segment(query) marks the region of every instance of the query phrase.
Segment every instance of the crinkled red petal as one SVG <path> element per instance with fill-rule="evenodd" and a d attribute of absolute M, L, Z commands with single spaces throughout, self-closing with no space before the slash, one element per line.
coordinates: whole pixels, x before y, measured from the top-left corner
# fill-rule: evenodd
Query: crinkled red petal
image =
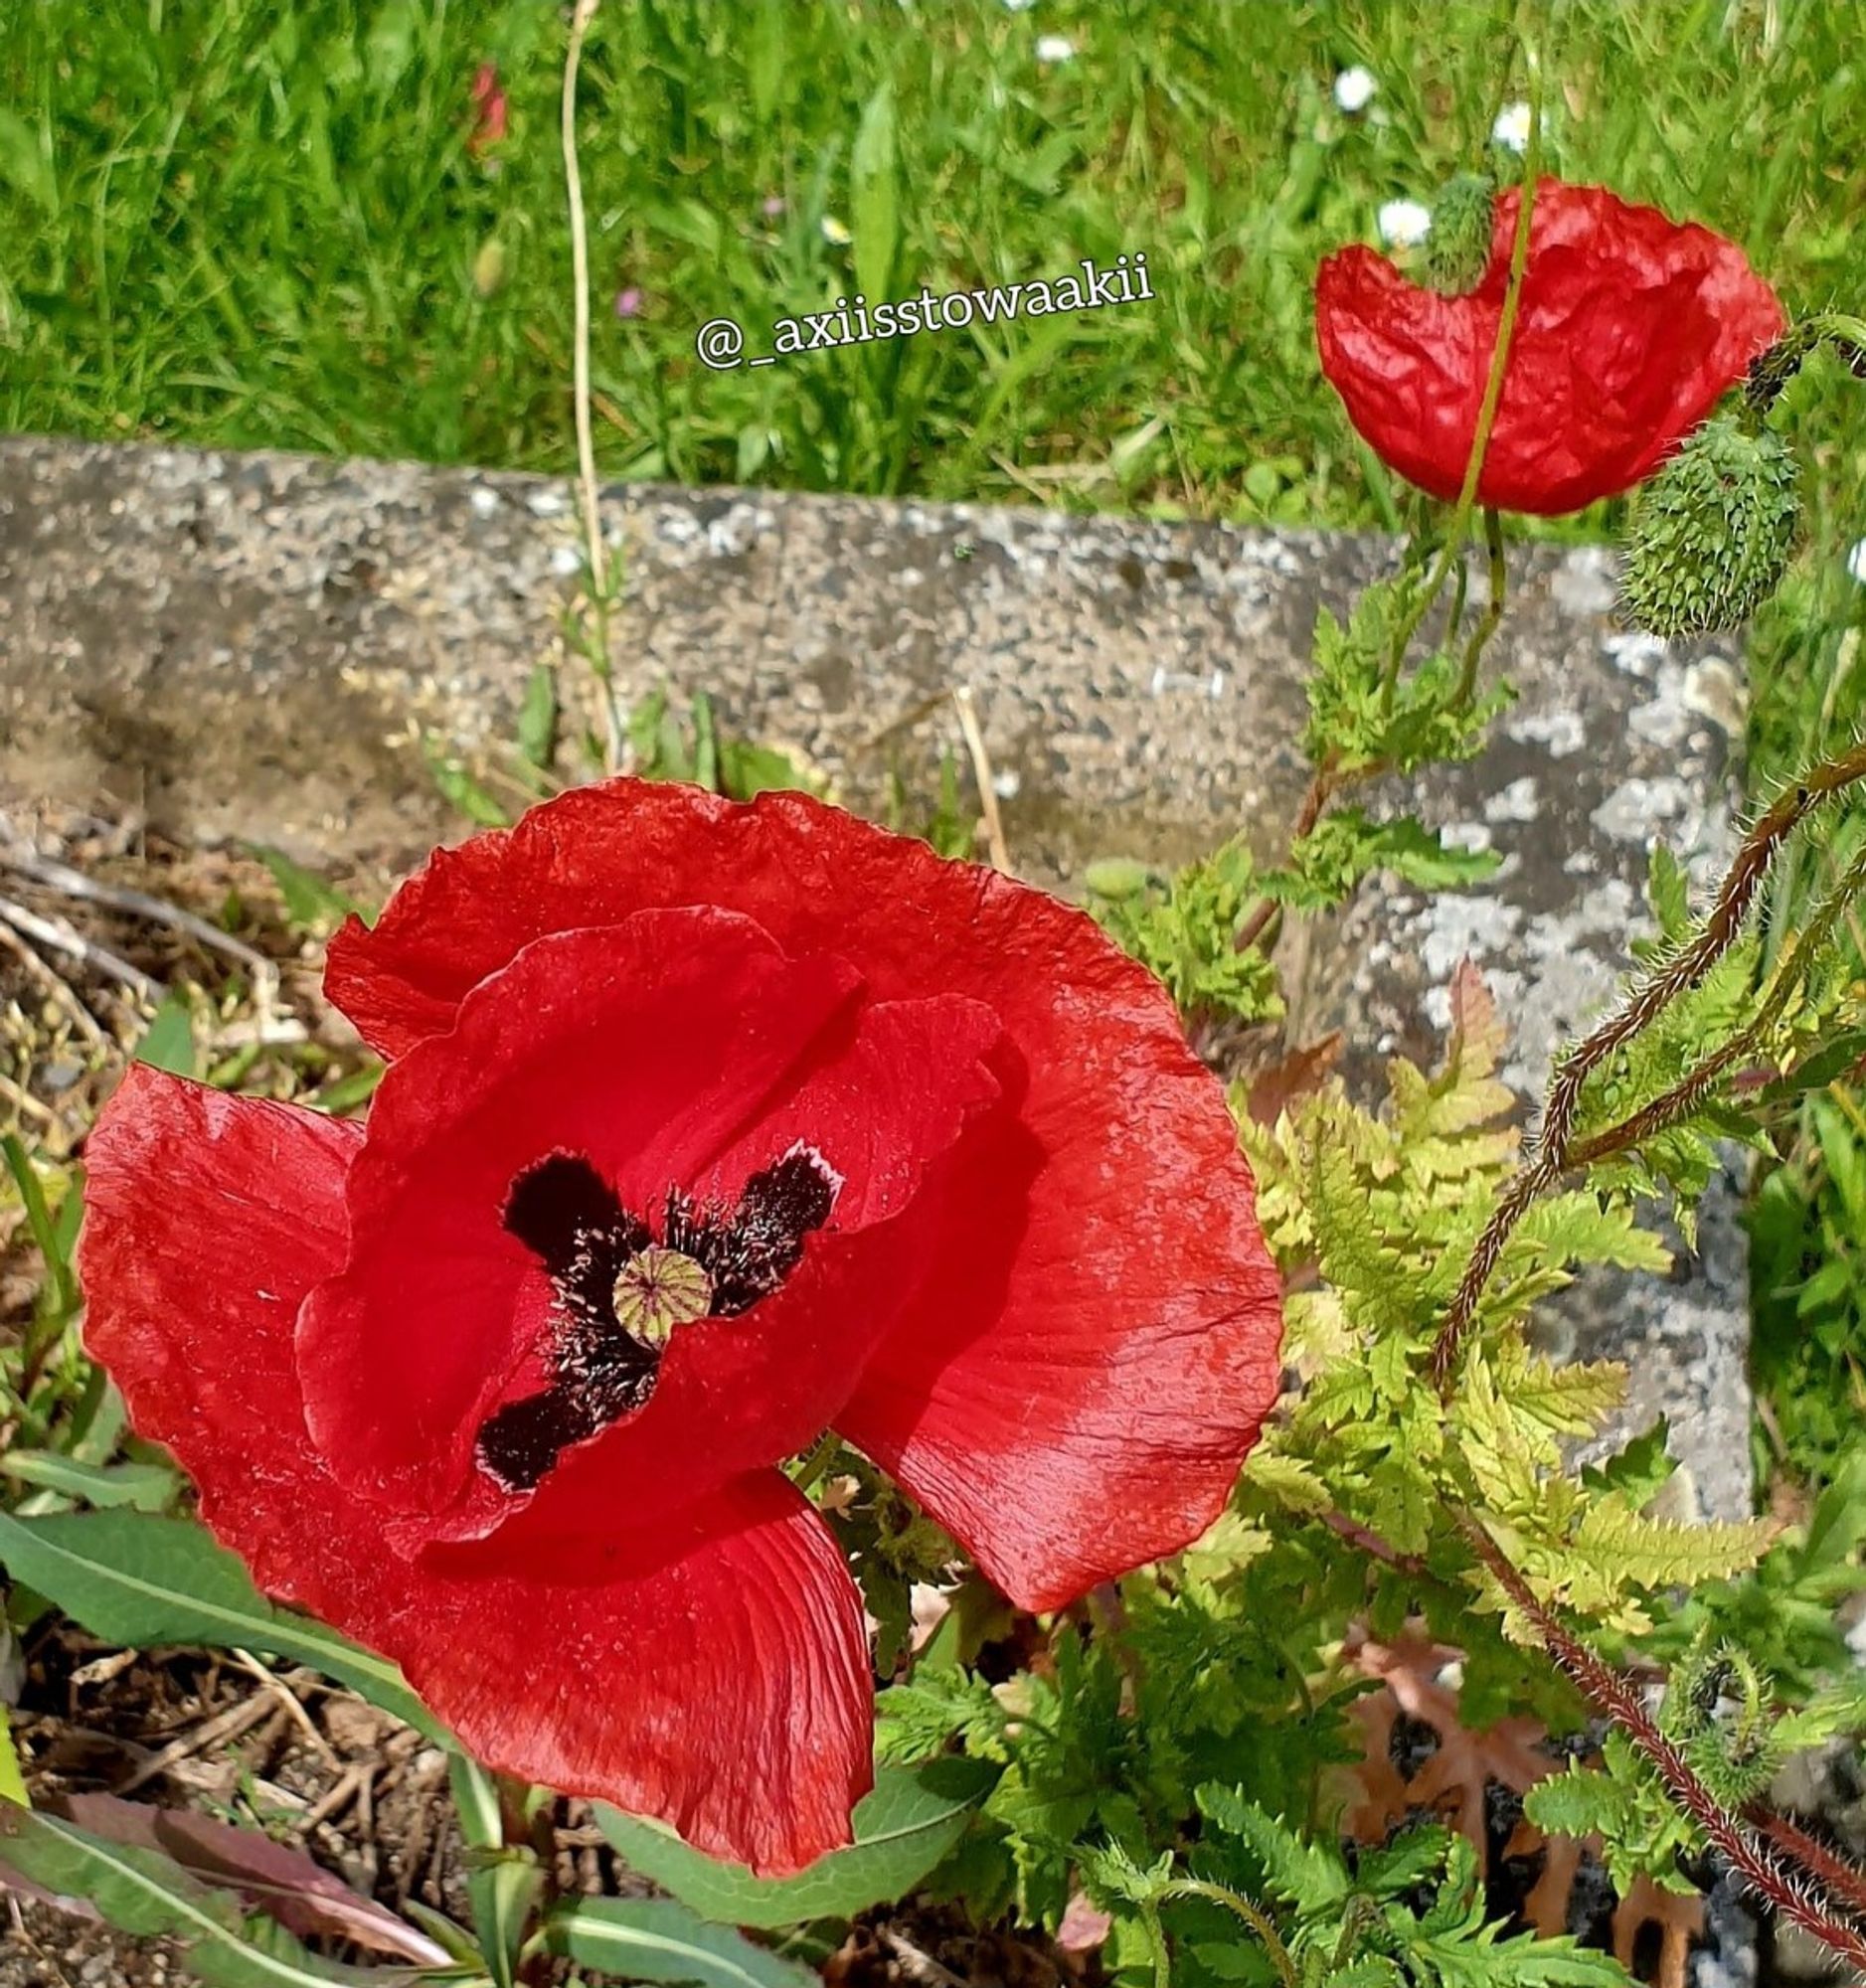
<path fill-rule="evenodd" d="M 357 1129 L 296 1107 L 233 1098 L 138 1066 L 105 1109 L 86 1146 L 87 1214 L 79 1259 L 87 1297 L 86 1344 L 122 1387 L 137 1430 L 170 1446 L 200 1487 L 203 1517 L 272 1595 L 297 1602 L 400 1663 L 434 1711 L 480 1756 L 506 1772 L 663 1818 L 701 1847 L 778 1875 L 848 1841 L 850 1808 L 870 1784 L 870 1685 L 860 1606 L 837 1550 L 806 1502 L 776 1472 L 745 1477 L 646 1537 L 617 1523 L 601 1552 L 540 1560 L 527 1576 L 484 1573 L 460 1550 L 411 1565 L 381 1551 L 380 1512 L 338 1486 L 309 1440 L 295 1375 L 292 1322 L 306 1294 L 344 1260 L 344 1181 L 360 1144 Z"/>
<path fill-rule="evenodd" d="M 1280 1385 L 1280 1284 L 1255 1219 L 1253 1182 L 1210 1075 L 1188 1054 L 1170 1005 L 1136 977 L 1127 999 L 1084 1016 L 1045 1094 L 967 1141 L 960 1165 L 924 1198 L 928 1271 L 836 1424 L 964 1543 L 985 1573 L 1022 1607 L 1052 1609 L 1127 1570 L 1186 1547 L 1218 1517 Z"/>
<path fill-rule="evenodd" d="M 742 1132 L 850 1022 L 857 990 L 852 970 L 828 956 L 792 962 L 749 920 L 707 909 L 646 912 L 616 925 L 553 934 L 532 945 L 461 1007 L 454 1028 L 392 1066 L 374 1097 L 365 1145 L 347 1185 L 352 1246 L 342 1270 L 310 1296 L 298 1329 L 298 1355 L 312 1436 L 332 1469 L 352 1490 L 416 1512 L 441 1510 L 476 1472 L 472 1450 L 479 1429 L 546 1330 L 553 1293 L 541 1263 L 501 1221 L 515 1179 L 557 1150 L 587 1156 L 629 1209 L 644 1214 Z"/>
<path fill-rule="evenodd" d="M 1539 182 L 1524 286 L 1501 399 L 1476 495 L 1486 506 L 1553 515 L 1622 492 L 1650 475 L 1785 327 L 1781 304 L 1735 245 L 1700 226 L 1675 224 L 1655 209 L 1623 202 L 1606 189 Z M 1490 261 L 1481 282 L 1467 295 L 1449 298 L 1408 280 L 1390 261 L 1359 246 L 1326 258 L 1316 276 L 1317 338 L 1324 372 L 1341 395 L 1353 423 L 1388 464 L 1438 498 L 1452 500 L 1462 485 L 1501 315 L 1520 194 L 1513 190 L 1497 200 Z"/>

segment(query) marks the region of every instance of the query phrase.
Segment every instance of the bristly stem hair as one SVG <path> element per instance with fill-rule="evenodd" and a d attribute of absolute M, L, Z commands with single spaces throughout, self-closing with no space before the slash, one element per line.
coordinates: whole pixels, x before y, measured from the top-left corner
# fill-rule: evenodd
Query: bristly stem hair
<path fill-rule="evenodd" d="M 1859 1967 L 1866 1967 L 1866 1932 L 1851 1922 L 1820 1882 L 1783 1856 L 1779 1833 L 1773 1843 L 1720 1804 L 1649 1712 L 1641 1692 L 1565 1627 L 1531 1589 L 1526 1579 L 1479 1521 L 1466 1513 L 1459 1522 L 1476 1555 L 1513 1606 L 1533 1625 L 1553 1660 L 1599 1711 L 1620 1727 L 1659 1775 L 1672 1797 L 1749 1885 L 1823 1945 Z M 1849 1872 L 1847 1890 L 1855 1895 L 1859 1879 Z"/>
<path fill-rule="evenodd" d="M 1433 1374 L 1442 1396 L 1450 1396 L 1462 1342 L 1508 1240 L 1530 1207 L 1578 1162 L 1573 1135 L 1587 1078 L 1678 996 L 1697 987 L 1740 935 L 1758 891 L 1783 841 L 1830 796 L 1866 776 L 1866 743 L 1810 767 L 1759 816 L 1746 835 L 1697 935 L 1649 973 L 1611 1017 L 1563 1058 L 1552 1080 L 1531 1152 L 1504 1188 L 1445 1312 L 1432 1355 Z M 1673 1116 L 1693 1108 L 1717 1071 L 1699 1071 L 1673 1093 Z M 1605 1150 L 1597 1139 L 1589 1144 L 1598 1158 Z"/>

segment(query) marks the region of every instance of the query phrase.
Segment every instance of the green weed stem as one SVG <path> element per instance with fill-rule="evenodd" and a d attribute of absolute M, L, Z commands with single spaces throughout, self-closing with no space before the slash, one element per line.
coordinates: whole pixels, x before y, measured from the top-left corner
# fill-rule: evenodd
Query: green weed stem
<path fill-rule="evenodd" d="M 1498 330 L 1461 487 L 1444 541 L 1420 594 L 1397 631 L 1382 685 L 1383 706 L 1390 710 L 1404 658 L 1420 625 L 1441 592 L 1452 559 L 1463 560 L 1465 536 L 1485 456 L 1498 412 L 1524 284 L 1541 158 L 1543 93 L 1541 66 L 1533 48 L 1524 44 L 1530 117 L 1523 180 Z"/>
<path fill-rule="evenodd" d="M 599 684 L 603 706 L 606 769 L 612 773 L 621 767 L 625 746 L 625 727 L 614 688 L 608 624 L 610 593 L 594 445 L 591 369 L 591 315 L 588 233 L 577 144 L 576 99 L 583 50 L 600 0 L 578 0 L 570 27 L 563 73 L 561 130 L 574 283 L 573 402 L 585 550 L 590 577 L 588 641 L 583 645 Z"/>

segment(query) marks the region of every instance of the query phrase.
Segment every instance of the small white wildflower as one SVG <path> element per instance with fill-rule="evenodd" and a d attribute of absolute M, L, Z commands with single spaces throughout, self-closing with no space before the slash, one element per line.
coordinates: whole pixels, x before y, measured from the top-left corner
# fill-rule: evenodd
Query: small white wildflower
<path fill-rule="evenodd" d="M 1852 546 L 1846 562 L 1847 570 L 1852 579 L 1866 586 L 1866 539 L 1861 539 Z"/>
<path fill-rule="evenodd" d="M 847 247 L 852 241 L 852 232 L 842 221 L 833 215 L 826 214 L 821 218 L 820 229 L 825 241 L 836 248 Z"/>
<path fill-rule="evenodd" d="M 1038 39 L 1035 46 L 1035 52 L 1038 62 L 1045 64 L 1061 64 L 1070 61 L 1076 52 L 1074 43 L 1067 37 L 1059 35 L 1045 35 Z"/>
<path fill-rule="evenodd" d="M 1027 11 L 1035 4 L 1035 0 L 1001 0 L 1006 10 L 1015 13 Z"/>
<path fill-rule="evenodd" d="M 1382 240 L 1391 248 L 1413 248 L 1424 242 L 1431 230 L 1431 211 L 1421 203 L 1410 199 L 1401 199 L 1383 203 L 1377 213 L 1377 227 Z"/>
<path fill-rule="evenodd" d="M 1499 112 L 1492 126 L 1491 139 L 1493 143 L 1520 155 L 1526 151 L 1530 133 L 1530 108 L 1526 101 L 1516 101 L 1504 106 Z"/>
<path fill-rule="evenodd" d="M 1351 115 L 1362 111 L 1377 92 L 1378 85 L 1375 78 L 1364 66 L 1356 65 L 1340 73 L 1335 80 L 1333 90 L 1335 101 L 1341 110 Z"/>

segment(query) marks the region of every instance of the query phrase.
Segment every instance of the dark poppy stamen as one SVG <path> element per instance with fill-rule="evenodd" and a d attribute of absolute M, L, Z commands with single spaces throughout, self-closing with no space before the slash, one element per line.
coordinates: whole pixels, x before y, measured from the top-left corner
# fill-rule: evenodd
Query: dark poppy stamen
<path fill-rule="evenodd" d="M 712 1316 L 736 1316 L 775 1290 L 800 1260 L 806 1236 L 823 1226 L 833 1209 L 840 1181 L 820 1155 L 801 1145 L 747 1180 L 736 1209 L 730 1216 L 715 1208 L 700 1208 L 679 1191 L 670 1192 L 663 1225 L 667 1243 L 699 1263 L 713 1281 Z"/>
<path fill-rule="evenodd" d="M 545 1390 L 502 1406 L 482 1426 L 475 1446 L 483 1466 L 511 1490 L 532 1490 L 567 1450 L 645 1403 L 652 1391 L 663 1348 L 674 1329 L 703 1316 L 735 1317 L 776 1289 L 800 1260 L 806 1236 L 826 1224 L 842 1183 L 819 1154 L 801 1145 L 747 1180 L 735 1209 L 698 1205 L 679 1190 L 669 1190 L 658 1243 L 645 1221 L 628 1211 L 587 1158 L 553 1154 L 517 1178 L 506 1202 L 503 1225 L 539 1257 L 555 1288 L 557 1334 L 548 1359 L 554 1378 Z"/>

